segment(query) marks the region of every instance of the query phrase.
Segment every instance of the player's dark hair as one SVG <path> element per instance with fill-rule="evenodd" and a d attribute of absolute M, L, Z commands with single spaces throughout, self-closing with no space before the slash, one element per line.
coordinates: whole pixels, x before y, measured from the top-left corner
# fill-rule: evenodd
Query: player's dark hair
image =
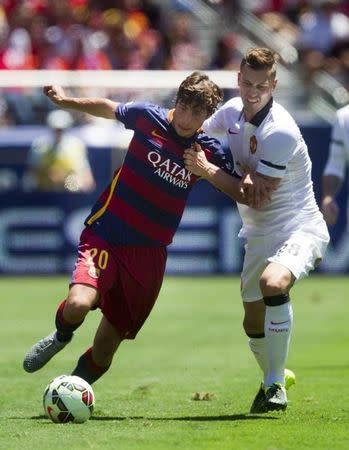
<path fill-rule="evenodd" d="M 219 103 L 223 100 L 223 95 L 222 90 L 205 74 L 201 72 L 195 71 L 182 82 L 178 90 L 176 98 L 176 105 L 179 101 L 192 107 L 206 110 L 209 117 L 217 108 Z"/>
<path fill-rule="evenodd" d="M 268 70 L 271 78 L 275 78 L 276 75 L 277 63 L 279 59 L 278 54 L 267 48 L 251 48 L 247 50 L 240 64 L 240 71 L 246 66 L 250 67 L 254 70 Z"/>

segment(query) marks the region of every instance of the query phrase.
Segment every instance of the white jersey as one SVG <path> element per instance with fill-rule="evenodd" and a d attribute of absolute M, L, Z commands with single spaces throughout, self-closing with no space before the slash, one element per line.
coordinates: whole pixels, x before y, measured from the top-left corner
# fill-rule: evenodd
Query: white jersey
<path fill-rule="evenodd" d="M 311 161 L 309 157 L 307 148 L 300 131 L 294 120 L 286 110 L 279 104 L 272 100 L 253 118 L 252 123 L 245 121 L 242 102 L 240 97 L 236 97 L 225 103 L 215 114 L 205 121 L 204 126 L 205 131 L 214 136 L 225 132 L 234 161 L 234 167 L 238 176 L 242 176 L 248 170 L 253 170 L 264 175 L 282 179 L 277 190 L 272 193 L 271 201 L 264 208 L 256 209 L 237 203 L 243 224 L 238 236 L 246 238 L 261 236 L 277 233 L 292 233 L 293 231 L 316 232 L 326 236 L 327 229 L 321 213 L 315 199 L 311 177 Z"/>
<path fill-rule="evenodd" d="M 349 104 L 336 112 L 334 123 L 333 122 L 331 141 L 329 151 L 329 156 L 324 171 L 324 175 L 334 175 L 343 180 L 345 177 L 346 168 L 349 163 Z"/>

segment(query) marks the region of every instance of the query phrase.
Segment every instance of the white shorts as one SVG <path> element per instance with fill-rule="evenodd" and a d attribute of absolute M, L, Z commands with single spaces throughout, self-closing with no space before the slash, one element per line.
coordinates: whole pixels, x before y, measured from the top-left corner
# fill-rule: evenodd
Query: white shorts
<path fill-rule="evenodd" d="M 320 262 L 324 255 L 329 240 L 326 234 L 316 236 L 316 235 L 299 231 L 285 236 L 278 236 L 272 235 L 248 239 L 245 248 L 245 252 L 243 268 L 241 276 L 241 294 L 244 302 L 253 302 L 263 298 L 259 283 L 261 275 L 269 262 L 274 262 L 282 265 L 291 271 L 297 280 L 306 277 Z"/>

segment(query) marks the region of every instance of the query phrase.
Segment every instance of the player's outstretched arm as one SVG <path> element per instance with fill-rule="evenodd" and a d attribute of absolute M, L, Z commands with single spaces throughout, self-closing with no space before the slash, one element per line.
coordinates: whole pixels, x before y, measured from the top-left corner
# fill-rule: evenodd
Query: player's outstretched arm
<path fill-rule="evenodd" d="M 118 103 L 104 98 L 99 98 L 85 97 L 79 98 L 67 96 L 64 90 L 61 86 L 52 85 L 50 86 L 45 86 L 43 89 L 44 94 L 54 103 L 58 106 L 65 109 L 69 109 L 108 119 L 116 119 L 115 112 Z"/>

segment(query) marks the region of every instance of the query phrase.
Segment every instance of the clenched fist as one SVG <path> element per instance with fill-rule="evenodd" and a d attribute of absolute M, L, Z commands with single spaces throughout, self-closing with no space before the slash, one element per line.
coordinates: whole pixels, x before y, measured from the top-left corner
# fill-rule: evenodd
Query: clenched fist
<path fill-rule="evenodd" d="M 45 86 L 43 89 L 43 93 L 52 101 L 56 104 L 58 105 L 62 105 L 62 104 L 66 98 L 67 98 L 64 90 L 61 86 L 53 85 L 51 86 Z"/>

